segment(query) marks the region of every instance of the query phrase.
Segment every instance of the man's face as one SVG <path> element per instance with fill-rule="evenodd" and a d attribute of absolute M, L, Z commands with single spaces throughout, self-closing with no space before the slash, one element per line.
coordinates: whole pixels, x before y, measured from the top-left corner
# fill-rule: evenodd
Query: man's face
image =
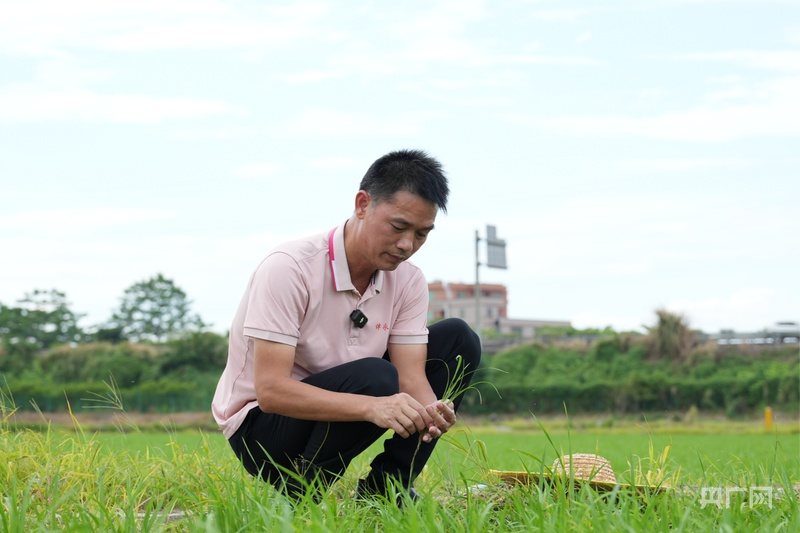
<path fill-rule="evenodd" d="M 366 258 L 373 262 L 375 267 L 380 270 L 395 270 L 400 263 L 410 258 L 425 242 L 429 233 L 433 228 L 438 209 L 435 204 L 409 192 L 399 191 L 392 200 L 376 203 L 371 199 L 365 209 L 365 228 L 364 237 Z"/>

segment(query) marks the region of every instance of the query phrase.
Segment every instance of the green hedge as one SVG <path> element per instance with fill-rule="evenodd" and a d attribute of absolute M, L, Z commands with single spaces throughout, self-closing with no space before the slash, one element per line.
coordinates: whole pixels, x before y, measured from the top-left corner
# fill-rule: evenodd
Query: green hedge
<path fill-rule="evenodd" d="M 662 372 L 644 373 L 635 372 L 618 379 L 605 379 L 587 382 L 562 380 L 528 384 L 480 383 L 475 387 L 481 394 L 467 393 L 463 406 L 473 414 L 532 412 L 537 413 L 563 412 L 565 407 L 570 413 L 595 412 L 631 413 L 675 410 L 684 411 L 692 407 L 735 415 L 769 406 L 791 410 L 800 409 L 800 366 L 788 364 L 783 374 L 769 376 L 759 372 L 743 373 L 737 376 L 715 375 L 704 378 L 689 376 L 670 376 Z"/>
<path fill-rule="evenodd" d="M 462 404 L 462 413 L 540 413 L 563 412 L 565 404 L 570 413 L 595 412 L 629 413 L 686 410 L 692 407 L 735 415 L 769 406 L 785 410 L 800 410 L 800 361 L 796 348 L 749 353 L 725 352 L 695 353 L 685 362 L 647 360 L 643 346 L 626 339 L 612 338 L 598 342 L 590 349 L 579 350 L 534 344 L 515 347 L 499 354 L 485 357 L 473 380 L 476 391 L 468 391 Z M 121 407 L 130 412 L 208 411 L 218 379 L 225 362 L 225 339 L 214 334 L 198 333 L 162 345 L 97 343 L 56 347 L 38 355 L 32 368 L 17 375 L 0 375 L 0 399 L 11 394 L 15 408 L 31 410 L 34 402 L 44 412 L 63 411 L 69 407 L 76 412 L 99 407 Z"/>
<path fill-rule="evenodd" d="M 112 389 L 107 383 L 95 382 L 56 384 L 39 381 L 8 381 L 7 393 L 18 410 L 34 410 L 34 403 L 42 412 L 53 412 L 66 411 L 69 407 L 74 412 L 81 412 L 99 409 L 123 409 L 130 412 L 153 412 L 160 413 L 209 411 L 216 384 L 216 376 L 200 376 L 194 381 L 163 380 L 146 382 L 134 387 Z"/>

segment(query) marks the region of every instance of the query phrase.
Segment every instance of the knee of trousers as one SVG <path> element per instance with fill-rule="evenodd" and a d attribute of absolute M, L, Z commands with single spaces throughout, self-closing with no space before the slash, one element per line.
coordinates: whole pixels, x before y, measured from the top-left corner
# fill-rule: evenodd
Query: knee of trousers
<path fill-rule="evenodd" d="M 373 396 L 390 396 L 399 392 L 399 379 L 396 367 L 390 362 L 381 358 L 366 358 L 359 361 L 356 367 L 357 370 L 350 375 L 348 379 L 348 389 L 355 393 Z"/>
<path fill-rule="evenodd" d="M 447 324 L 442 324 L 446 329 L 446 334 L 453 338 L 457 339 L 458 353 L 462 358 L 465 366 L 468 365 L 470 369 L 475 370 L 480 364 L 482 349 L 480 338 L 467 322 L 459 318 L 449 318 L 440 322 L 447 322 Z"/>

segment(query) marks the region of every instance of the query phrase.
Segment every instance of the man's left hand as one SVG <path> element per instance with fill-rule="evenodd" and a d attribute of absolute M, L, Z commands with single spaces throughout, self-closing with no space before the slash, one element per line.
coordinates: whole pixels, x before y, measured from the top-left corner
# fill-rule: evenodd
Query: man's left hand
<path fill-rule="evenodd" d="M 427 429 L 423 436 L 423 442 L 431 442 L 433 439 L 438 438 L 449 430 L 456 422 L 456 416 L 452 401 L 443 401 L 439 400 L 427 406 L 426 410 L 434 422 Z"/>

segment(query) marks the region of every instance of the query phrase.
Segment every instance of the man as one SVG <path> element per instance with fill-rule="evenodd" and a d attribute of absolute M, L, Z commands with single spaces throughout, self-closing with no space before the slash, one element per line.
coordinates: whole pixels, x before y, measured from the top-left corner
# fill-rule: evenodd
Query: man
<path fill-rule="evenodd" d="M 460 319 L 446 319 L 427 327 L 428 288 L 423 272 L 407 261 L 424 243 L 434 224 L 438 210 L 446 211 L 449 187 L 440 163 L 422 151 L 405 150 L 388 153 L 374 162 L 361 181 L 352 216 L 342 225 L 324 233 L 283 244 L 268 254 L 252 275 L 231 327 L 228 362 L 218 384 L 212 406 L 214 417 L 247 471 L 298 497 L 311 482 L 327 486 L 343 474 L 352 460 L 390 429 L 395 434 L 384 442 L 384 451 L 372 461 L 370 473 L 358 483 L 358 495 L 389 494 L 393 487 L 415 498 L 412 483 L 432 453 L 438 438 L 454 425 L 461 395 L 479 364 L 481 348 L 478 336 Z M 457 391 L 451 398 L 442 397 L 448 389 Z"/>

